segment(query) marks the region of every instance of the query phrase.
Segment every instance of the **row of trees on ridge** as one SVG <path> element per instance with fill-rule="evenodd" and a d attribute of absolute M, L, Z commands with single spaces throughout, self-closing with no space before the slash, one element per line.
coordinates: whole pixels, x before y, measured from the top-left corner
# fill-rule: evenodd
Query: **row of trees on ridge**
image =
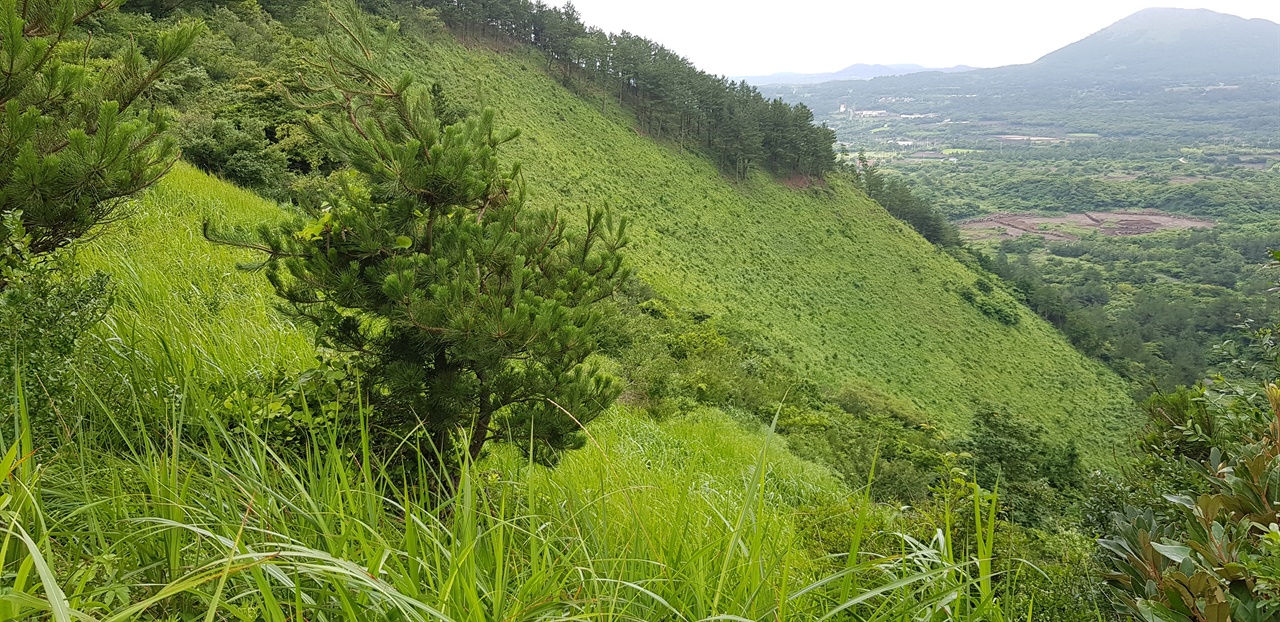
<path fill-rule="evenodd" d="M 669 140 L 711 156 L 724 171 L 741 178 L 755 168 L 775 174 L 819 176 L 835 168 L 834 130 L 814 124 L 813 112 L 802 104 L 793 106 L 778 99 L 768 100 L 750 85 L 701 71 L 685 58 L 655 42 L 626 32 L 614 34 L 584 25 L 572 2 L 561 8 L 527 0 L 422 0 L 423 5 L 436 11 L 449 27 L 464 35 L 506 38 L 533 45 L 547 54 L 548 62 L 564 71 L 564 80 L 583 79 L 612 95 L 635 114 L 643 129 L 656 138 Z"/>

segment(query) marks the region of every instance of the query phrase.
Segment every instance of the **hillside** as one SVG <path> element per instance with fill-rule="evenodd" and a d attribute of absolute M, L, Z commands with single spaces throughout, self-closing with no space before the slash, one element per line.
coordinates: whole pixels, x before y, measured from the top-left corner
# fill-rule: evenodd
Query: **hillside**
<path fill-rule="evenodd" d="M 768 535 L 752 542 L 753 568 L 787 564 L 789 578 L 820 576 L 824 560 L 811 547 L 801 508 L 839 507 L 849 492 L 826 468 L 796 458 L 777 437 L 706 408 L 660 424 L 639 411 L 617 408 L 592 425 L 592 445 L 567 457 L 555 470 L 532 468 L 514 451 L 498 451 L 485 462 L 486 474 L 502 472 L 504 484 L 530 491 L 528 500 L 556 499 L 542 508 L 517 503 L 497 508 L 482 490 L 466 501 L 480 506 L 472 520 L 501 522 L 507 529 L 480 528 L 473 540 L 464 540 L 442 524 L 436 544 L 450 550 L 451 567 L 441 574 L 443 585 L 422 591 L 427 572 L 410 573 L 393 588 L 381 582 L 378 595 L 344 620 L 403 619 L 382 611 L 388 593 L 417 595 L 443 614 L 432 619 L 471 620 L 481 601 L 449 590 L 458 573 L 471 573 L 489 585 L 520 592 L 507 597 L 518 605 L 533 590 L 547 602 L 594 583 L 565 571 L 562 582 L 530 579 L 521 572 L 523 535 L 555 530 L 541 546 L 573 541 L 576 558 L 556 558 L 567 569 L 599 565 L 612 581 L 627 575 L 630 555 L 675 569 L 717 566 L 746 530 L 725 523 L 722 518 L 750 507 L 751 527 Z M 254 376 L 272 373 L 296 374 L 308 366 L 315 349 L 305 332 L 273 312 L 274 294 L 259 273 L 234 270 L 235 263 L 253 260 L 253 252 L 210 245 L 201 235 L 202 219 L 249 226 L 285 216 L 283 208 L 180 162 L 162 181 L 131 204 L 129 218 L 85 246 L 77 258 L 85 268 L 109 272 L 115 287 L 114 306 L 98 333 L 110 353 L 107 363 L 137 392 L 130 397 L 130 413 L 159 427 L 166 414 L 231 421 Z M 267 469 L 246 454 L 189 454 L 201 435 L 167 429 L 184 458 L 168 463 L 187 484 L 172 488 L 174 506 L 200 517 L 202 531 L 242 525 L 243 514 L 219 524 L 218 510 L 237 511 L 228 497 L 204 506 L 224 486 L 241 493 L 272 528 L 250 529 L 265 536 L 253 548 L 281 547 L 267 562 L 287 559 L 314 525 L 351 519 L 357 505 L 368 512 L 354 521 L 378 540 L 404 537 L 406 520 L 382 523 L 382 505 L 401 507 L 406 499 L 393 483 L 378 503 L 364 503 L 370 491 L 383 490 L 380 470 L 344 471 L 346 452 L 330 446 L 330 468 L 308 473 L 317 463 L 291 465 L 275 457 Z M 91 457 L 63 476 L 68 463 L 55 457 L 40 466 L 57 474 L 27 485 L 76 509 L 71 529 L 94 529 L 111 520 L 155 515 L 144 494 L 112 496 L 153 476 L 146 458 L 126 451 L 117 456 L 102 435 L 79 439 L 78 454 Z M 665 582 L 675 588 L 649 587 L 667 605 L 697 609 L 685 583 Z M 132 603 L 80 596 L 69 588 L 71 607 L 108 614 Z M 486 564 L 463 552 L 496 540 L 517 553 Z M 360 472 L 365 477 L 355 504 L 319 482 L 346 486 Z M 96 532 L 105 539 L 129 533 L 131 542 L 162 538 L 150 530 L 113 529 Z M 261 611 L 276 606 L 257 583 L 244 593 Z M 105 506 L 104 499 L 121 506 L 136 500 L 130 514 L 84 516 Z M 491 619 L 508 618 L 501 597 L 491 597 Z M 639 620 L 659 617 L 645 602 L 632 602 Z M 768 465 L 769 482 L 752 480 L 757 463 Z M 709 546 L 696 556 L 681 548 L 689 540 Z M 348 546 L 335 554 L 353 560 L 362 553 Z M 270 540 L 289 521 L 287 542 Z M 308 499 L 303 516 L 290 497 Z M 324 533 L 321 546 L 333 546 L 335 535 Z M 590 543 L 577 539 L 584 530 L 594 535 Z M 199 589 L 200 581 L 187 580 L 185 590 Z M 350 567 L 376 565 L 373 556 Z M 323 563 L 344 564 L 326 552 Z M 130 546 L 108 549 L 129 552 L 147 548 Z M 191 545 L 185 550 L 197 556 L 204 547 Z M 890 512 L 869 508 L 888 522 Z M 362 538 L 343 528 L 341 537 Z M 590 600 L 608 602 L 604 591 Z M 755 493 L 769 499 L 752 505 Z M 290 619 L 279 610 L 272 619 Z"/>
<path fill-rule="evenodd" d="M 1247 19 L 1202 9 L 1178 9 L 1154 8 L 1141 11 L 1077 42 L 1046 55 L 1034 63 L 1036 67 L 1071 73 L 1100 73 L 1104 77 L 1123 75 L 1147 77 L 1185 78 L 1199 81 L 1230 80 L 1245 76 L 1280 76 L 1280 25 L 1263 19 Z"/>
<path fill-rule="evenodd" d="M 492 39 L 457 39 L 440 28 L 407 20 L 403 37 L 388 50 L 389 59 L 424 83 L 439 82 L 447 98 L 472 112 L 486 106 L 496 109 L 500 126 L 523 132 L 499 151 L 508 162 L 519 161 L 532 202 L 581 214 L 587 206 L 610 206 L 631 220 L 629 254 L 641 280 L 678 309 L 707 317 L 741 335 L 761 356 L 785 361 L 800 376 L 832 390 L 855 385 L 911 402 L 952 439 L 967 435 L 969 417 L 978 409 L 1008 410 L 1045 425 L 1056 440 L 1077 439 L 1092 458 L 1101 458 L 1128 436 L 1135 414 L 1118 377 L 1074 351 L 1054 329 L 1017 304 L 1001 286 L 979 276 L 933 246 L 837 177 L 828 185 L 798 176 L 782 184 L 759 172 L 739 181 L 703 156 L 646 134 L 613 92 L 598 92 L 535 50 Z M 264 75 L 287 81 L 301 61 L 292 54 L 316 54 L 319 46 L 307 22 L 289 25 L 252 6 L 213 14 L 210 31 L 192 55 L 197 69 L 222 80 L 190 92 L 182 129 L 187 158 L 220 167 L 226 177 L 272 194 L 291 182 L 269 176 L 276 149 L 296 144 L 298 114 L 274 112 L 288 107 L 264 82 Z M 219 161 L 217 149 L 260 141 L 266 123 L 280 144 L 231 152 Z M 143 27 L 131 16 L 119 26 L 122 34 Z"/>
<path fill-rule="evenodd" d="M 524 132 L 506 151 L 508 158 L 522 161 L 533 200 L 580 210 L 587 205 L 610 205 L 632 219 L 633 259 L 641 278 L 677 303 L 758 331 L 777 351 L 821 382 L 836 385 L 858 378 L 887 393 L 913 401 L 952 433 L 963 433 L 967 417 L 981 404 L 999 405 L 1044 423 L 1057 435 L 1080 439 L 1093 457 L 1101 457 L 1130 430 L 1129 402 L 1117 377 L 1075 352 L 1053 329 L 1022 308 L 1015 328 L 990 319 L 960 295 L 974 284 L 976 276 L 845 184 L 799 189 L 758 176 L 741 183 L 730 182 L 701 157 L 659 144 L 642 134 L 602 96 L 578 97 L 544 74 L 538 57 L 518 52 L 503 54 L 438 38 L 426 46 L 399 51 L 400 61 L 422 79 L 441 81 L 446 90 L 498 109 L 501 121 Z"/>
<path fill-rule="evenodd" d="M 1019 299 L 1041 308 L 1047 282 L 1005 276 L 1010 265 L 961 246 L 940 216 L 860 156 L 857 168 L 839 164 L 832 130 L 813 123 L 812 113 L 703 72 L 651 40 L 588 29 L 574 10 L 521 0 L 391 2 L 371 14 L 353 2 L 130 4 L 62 0 L 39 8 L 0 3 L 6 54 L 24 62 L 0 63 L 11 97 L 0 156 L 0 349 L 10 353 L 11 374 L 0 375 L 0 530 L 5 532 L 0 620 L 516 621 L 521 620 L 901 620 L 1122 622 L 1109 591 L 1157 584 L 1104 585 L 1104 571 L 1125 569 L 1159 526 L 1124 527 L 1127 507 L 1160 507 L 1234 442 L 1280 413 L 1280 387 L 1226 406 L 1200 387 L 1159 395 L 1137 409 L 1109 356 L 1087 359 Z M 1240 262 L 1203 263 L 1198 253 L 1175 256 L 1132 249 L 1178 280 L 1186 263 L 1216 281 Z M 1276 557 L 1246 541 L 1247 572 L 1271 578 Z M 1145 351 L 1165 342 L 1121 343 Z"/>

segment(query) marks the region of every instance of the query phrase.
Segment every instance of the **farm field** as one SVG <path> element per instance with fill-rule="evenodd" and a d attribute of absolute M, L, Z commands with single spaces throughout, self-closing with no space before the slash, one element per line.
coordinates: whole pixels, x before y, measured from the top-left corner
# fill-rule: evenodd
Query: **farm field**
<path fill-rule="evenodd" d="M 1147 210 L 1142 211 L 1108 212 L 1087 212 L 1057 216 L 1039 215 L 1024 213 L 1004 213 L 960 221 L 957 225 L 967 240 L 982 241 L 1016 238 L 1025 235 L 1036 235 L 1053 241 L 1074 241 L 1091 232 L 1107 236 L 1131 236 L 1142 235 L 1168 230 L 1213 228 L 1215 222 Z"/>

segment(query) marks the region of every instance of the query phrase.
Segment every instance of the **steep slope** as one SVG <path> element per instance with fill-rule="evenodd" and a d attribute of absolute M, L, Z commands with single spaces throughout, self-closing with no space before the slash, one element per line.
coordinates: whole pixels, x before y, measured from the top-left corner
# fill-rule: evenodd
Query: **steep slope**
<path fill-rule="evenodd" d="M 820 381 L 835 384 L 859 378 L 890 394 L 911 400 L 933 415 L 944 428 L 960 434 L 974 409 L 987 404 L 1001 405 L 1043 422 L 1058 435 L 1079 439 L 1093 457 L 1103 456 L 1130 430 L 1129 403 L 1116 376 L 1078 354 L 1051 328 L 1020 307 L 1018 326 L 1008 326 L 984 315 L 960 293 L 974 284 L 976 275 L 929 244 L 856 191 L 846 187 L 796 189 L 761 178 L 733 184 L 702 158 L 654 142 L 640 133 L 606 96 L 577 97 L 546 75 L 542 57 L 517 51 L 504 55 L 438 40 L 401 48 L 399 60 L 422 79 L 437 80 L 454 96 L 498 109 L 502 123 L 522 130 L 524 135 L 506 150 L 508 158 L 522 161 L 533 201 L 580 211 L 584 205 L 610 205 L 633 221 L 633 258 L 643 279 L 679 304 L 730 318 L 767 336 L 778 351 Z"/>
<path fill-rule="evenodd" d="M 1230 79 L 1245 76 L 1280 76 L 1280 24 L 1261 19 L 1250 20 L 1202 9 L 1161 9 L 1143 10 L 1077 42 L 1044 56 L 1032 65 L 1045 70 L 1072 73 L 1094 73 L 1102 76 L 1127 75 L 1148 77 L 1193 78 L 1201 80 Z"/>
<path fill-rule="evenodd" d="M 309 335 L 275 312 L 276 296 L 261 274 L 236 270 L 237 263 L 259 260 L 253 252 L 210 244 L 202 235 L 201 222 L 208 219 L 226 226 L 252 227 L 261 223 L 279 222 L 287 213 L 276 204 L 199 171 L 181 162 L 168 175 L 131 205 L 128 218 L 109 227 L 77 256 L 87 269 L 104 271 L 112 277 L 115 302 L 103 330 L 158 360 L 172 356 L 209 382 L 232 386 L 253 375 L 281 371 L 293 374 L 314 363 L 314 346 Z"/>
<path fill-rule="evenodd" d="M 192 507 L 205 503 L 212 489 L 199 473 L 239 491 L 270 479 L 247 454 L 199 453 L 192 450 L 208 417 L 227 421 L 243 412 L 243 381 L 282 370 L 289 379 L 314 363 L 314 345 L 306 332 L 271 311 L 276 298 L 261 274 L 236 270 L 236 263 L 257 259 L 255 252 L 213 245 L 201 236 L 201 221 L 209 218 L 229 226 L 276 221 L 288 214 L 280 206 L 180 162 L 163 180 L 131 203 L 128 218 L 107 228 L 76 255 L 85 268 L 109 273 L 116 290 L 115 301 L 99 332 L 116 358 L 102 368 L 134 391 L 119 413 L 127 419 L 182 417 L 188 422 L 186 444 L 163 462 L 136 461 L 124 451 L 118 464 L 103 460 L 117 450 L 81 440 L 76 457 L 42 447 L 42 493 L 50 499 L 52 486 L 64 483 L 90 501 L 53 505 L 76 509 L 69 522 L 73 529 L 111 522 L 123 515 L 135 520 L 162 506 L 143 501 L 135 507 L 128 502 L 145 496 L 122 494 L 117 484 L 128 486 L 153 466 L 194 474 L 200 484 L 179 487 Z M 600 562 L 624 560 L 647 573 L 652 567 L 720 566 L 712 561 L 718 550 L 736 551 L 727 539 L 735 526 L 722 520 L 755 499 L 753 471 L 762 460 L 771 476 L 760 483 L 748 529 L 763 530 L 751 546 L 756 555 L 765 546 L 787 564 L 786 575 L 793 583 L 818 574 L 826 561 L 802 529 L 815 507 L 847 512 L 849 491 L 828 469 L 797 457 L 764 426 L 752 429 L 716 410 L 702 409 L 659 423 L 643 413 L 620 407 L 593 423 L 591 444 L 566 456 L 556 469 L 530 468 L 527 460 L 512 448 L 495 447 L 478 472 L 501 472 L 504 485 L 521 486 L 532 499 L 547 499 L 549 512 L 537 512 L 537 524 L 550 531 L 554 514 L 566 516 L 577 531 L 568 537 L 548 538 L 576 552 L 586 551 L 581 533 L 591 533 L 591 544 L 619 547 L 594 558 Z M 315 472 L 288 470 L 289 451 L 265 470 L 297 480 L 290 493 L 319 498 L 350 482 Z M 527 579 L 528 558 L 502 555 L 523 596 L 552 601 L 566 593 L 560 584 Z M 498 512 L 536 511 L 504 492 L 505 504 L 477 504 Z M 143 509 L 113 517 L 85 518 L 84 512 L 111 505 Z M 380 531 L 385 537 L 403 537 L 403 513 L 390 520 L 397 525 Z M 448 619 L 466 619 L 478 601 L 464 600 Z M 870 508 L 885 526 L 897 518 L 892 507 Z M 242 526 L 243 511 L 232 506 L 235 502 L 213 504 L 235 514 L 232 530 Z M 184 432 L 157 425 L 153 433 L 171 438 Z M 98 535 L 137 536 L 127 529 L 98 530 Z M 213 527 L 212 513 L 203 512 L 198 519 L 202 528 Z M 374 612 L 342 619 L 387 620 Z M 558 563 L 589 565 L 557 553 Z M 374 517 L 361 525 L 376 530 L 381 523 Z M 411 589 L 421 589 L 423 574 L 416 574 Z M 286 509 L 288 516 L 305 522 L 309 517 Z M 695 543 L 700 552 L 691 557 L 687 543 Z M 74 546 L 66 552 L 73 558 L 83 552 Z M 276 394 L 275 408 L 288 400 Z M 79 437 L 101 438 L 83 430 Z M 273 409 L 267 422 L 282 413 Z M 138 563 L 132 554 L 123 563 Z M 232 473 L 238 465 L 250 471 Z"/>

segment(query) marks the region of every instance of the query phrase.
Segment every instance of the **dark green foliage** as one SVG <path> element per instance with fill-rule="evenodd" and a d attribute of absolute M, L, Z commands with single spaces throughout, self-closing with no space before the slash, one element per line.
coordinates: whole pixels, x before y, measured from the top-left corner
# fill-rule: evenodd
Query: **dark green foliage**
<path fill-rule="evenodd" d="M 608 407 L 620 391 L 617 382 L 589 361 L 603 317 L 597 302 L 611 295 L 616 282 L 627 275 L 619 251 L 625 244 L 624 228 L 602 212 L 591 211 L 584 228 L 569 232 L 560 214 L 527 208 L 519 168 L 500 170 L 496 148 L 514 136 L 496 131 L 492 111 L 442 128 L 427 88 L 417 87 L 407 75 L 391 82 L 368 45 L 376 37 L 354 13 L 333 16 L 339 33 L 330 38 L 331 61 L 301 83 L 300 103 L 317 114 L 309 128 L 316 139 L 360 175 L 342 177 L 340 191 L 312 216 L 263 233 L 269 279 L 291 314 L 316 326 L 319 343 L 333 350 L 352 353 L 366 372 L 376 414 L 371 422 L 380 451 L 391 455 L 401 446 L 440 456 L 448 468 L 456 467 L 456 450 L 477 458 L 488 440 L 513 441 L 540 462 L 553 462 L 561 451 L 582 445 L 581 427 Z"/>
<path fill-rule="evenodd" d="M 857 187 L 882 206 L 893 216 L 909 225 L 933 244 L 946 247 L 958 246 L 961 242 L 958 230 L 932 205 L 913 191 L 906 181 L 896 176 L 883 174 L 878 164 L 870 162 L 864 151 L 859 153 L 849 168 Z"/>
<path fill-rule="evenodd" d="M 277 193 L 288 161 L 282 152 L 270 149 L 270 143 L 266 139 L 261 122 L 241 125 L 224 118 L 195 120 L 179 129 L 184 158 L 199 167 L 246 188 L 275 188 Z"/>
<path fill-rule="evenodd" d="M 983 278 L 979 278 L 972 287 L 961 287 L 959 291 L 960 297 L 970 303 L 984 315 L 1007 325 L 1016 325 L 1020 320 L 1019 305 L 1001 290 L 997 289 Z"/>
<path fill-rule="evenodd" d="M 308 178 L 330 174 L 340 166 L 314 141 L 304 127 L 308 116 L 285 97 L 283 84 L 294 82 L 307 67 L 305 59 L 320 54 L 313 38 L 297 36 L 256 3 L 249 2 L 208 9 L 204 16 L 211 32 L 194 46 L 192 53 L 193 71 L 206 75 L 210 79 L 183 90 L 174 103 L 183 111 L 177 133 L 184 158 L 198 167 L 276 200 L 295 198 L 295 191 L 316 180 Z"/>
<path fill-rule="evenodd" d="M 678 309 L 638 281 L 631 281 L 626 291 L 627 296 L 616 311 L 615 331 L 604 341 L 604 352 L 618 360 L 631 385 L 624 400 L 647 410 L 655 418 L 662 419 L 704 405 L 745 413 L 753 420 L 767 423 L 798 378 L 765 343 L 758 334 L 701 311 Z"/>
<path fill-rule="evenodd" d="M 852 381 L 836 390 L 824 393 L 821 401 L 809 399 L 807 409 L 816 416 L 813 426 L 793 432 L 790 437 L 794 451 L 828 465 L 853 488 L 863 484 L 874 469 L 875 477 L 871 484 L 872 498 L 887 502 L 915 504 L 925 502 L 943 470 L 946 444 L 936 428 L 928 420 L 928 416 L 912 403 L 887 396 L 864 383 Z"/>
<path fill-rule="evenodd" d="M 974 460 L 976 480 L 984 487 L 1000 490 L 1003 505 L 1012 520 L 1022 524 L 1043 527 L 1068 518 L 1075 513 L 1071 507 L 1084 487 L 1085 475 L 1078 447 L 1073 439 L 1056 445 L 1048 439 L 1044 427 L 1002 409 L 989 407 L 980 409 L 975 415 L 972 434 L 961 446 Z"/>
<path fill-rule="evenodd" d="M 987 144 L 981 139 L 965 139 L 962 145 L 981 150 L 958 153 L 954 162 L 886 160 L 893 171 L 909 179 L 916 191 L 929 197 L 940 211 L 956 219 L 1008 212 L 1078 213 L 1096 211 L 1153 209 L 1232 223 L 1263 222 L 1274 218 L 1280 195 L 1280 180 L 1267 169 L 1275 164 L 1274 150 L 1262 142 L 1254 145 L 1222 144 L 1175 136 L 1165 142 L 1091 139 L 1087 142 L 1042 146 L 1012 146 Z M 1242 153 L 1253 162 L 1232 165 L 1227 162 Z M 1184 147 L 1189 142 L 1197 147 Z"/>
<path fill-rule="evenodd" d="M 183 55 L 201 31 L 199 24 L 187 23 L 159 33 L 150 49 L 155 60 L 147 60 L 136 45 L 128 45 L 107 63 L 91 62 L 79 24 L 119 4 L 68 0 L 46 3 L 23 3 L 7 0 L 0 2 L 0 174 L 0 215 L 19 214 L 27 239 L 24 252 L 41 256 L 91 233 L 95 227 L 118 218 L 121 200 L 156 182 L 177 156 L 174 141 L 164 135 L 164 116 L 155 110 L 139 111 L 136 105 L 170 65 Z M 14 228 L 0 229 L 0 242 L 7 246 L 19 243 Z"/>
<path fill-rule="evenodd" d="M 953 216 L 970 216 L 985 212 L 1054 209 L 1075 212 L 1103 209 L 1151 207 L 1221 220 L 1211 230 L 1173 231 L 1124 238 L 1105 229 L 1093 235 L 1068 227 L 1055 231 L 1075 241 L 1046 241 L 1032 235 L 998 241 L 991 266 L 1029 307 L 1060 330 L 1082 352 L 1103 361 L 1133 383 L 1136 395 L 1145 396 L 1154 386 L 1167 393 L 1179 385 L 1194 385 L 1230 363 L 1240 345 L 1234 338 L 1240 326 L 1275 321 L 1277 304 L 1267 292 L 1274 277 L 1260 267 L 1280 241 L 1273 223 L 1280 200 L 1280 177 L 1265 169 L 1272 161 L 1269 149 L 1236 145 L 1203 144 L 1191 149 L 1152 141 L 1132 142 L 1094 140 L 1049 147 L 1005 147 L 958 155 L 959 162 L 903 164 L 895 167 Z M 1228 164 L 1237 151 L 1261 162 Z"/>
<path fill-rule="evenodd" d="M 0 292 L 0 358 L 6 371 L 0 378 L 0 391 L 13 394 L 15 375 L 19 370 L 24 378 L 27 407 L 37 442 L 46 443 L 72 432 L 73 422 L 66 415 L 77 378 L 69 366 L 87 332 L 102 319 L 110 305 L 110 289 L 106 275 L 100 272 L 84 277 L 76 276 L 73 256 L 65 252 L 37 256 L 28 249 L 19 216 L 12 212 L 4 216 L 3 227 L 12 234 L 11 242 L 0 248 L 0 273 L 6 288 Z M 0 410 L 0 447 L 13 442 L 9 425 L 17 426 L 11 407 Z"/>
<path fill-rule="evenodd" d="M 1030 236 L 1002 242 L 991 267 L 1037 313 L 1062 331 L 1080 351 L 1107 362 L 1113 369 L 1141 385 L 1142 394 L 1150 393 L 1152 385 L 1169 392 L 1179 385 L 1194 385 L 1230 359 L 1221 346 L 1236 336 L 1241 325 L 1253 321 L 1267 322 L 1276 312 L 1276 301 L 1269 293 L 1271 274 L 1261 268 L 1267 246 L 1280 243 L 1270 226 L 1225 226 L 1209 231 L 1174 232 L 1126 238 L 1089 237 L 1073 242 L 1049 242 Z"/>

